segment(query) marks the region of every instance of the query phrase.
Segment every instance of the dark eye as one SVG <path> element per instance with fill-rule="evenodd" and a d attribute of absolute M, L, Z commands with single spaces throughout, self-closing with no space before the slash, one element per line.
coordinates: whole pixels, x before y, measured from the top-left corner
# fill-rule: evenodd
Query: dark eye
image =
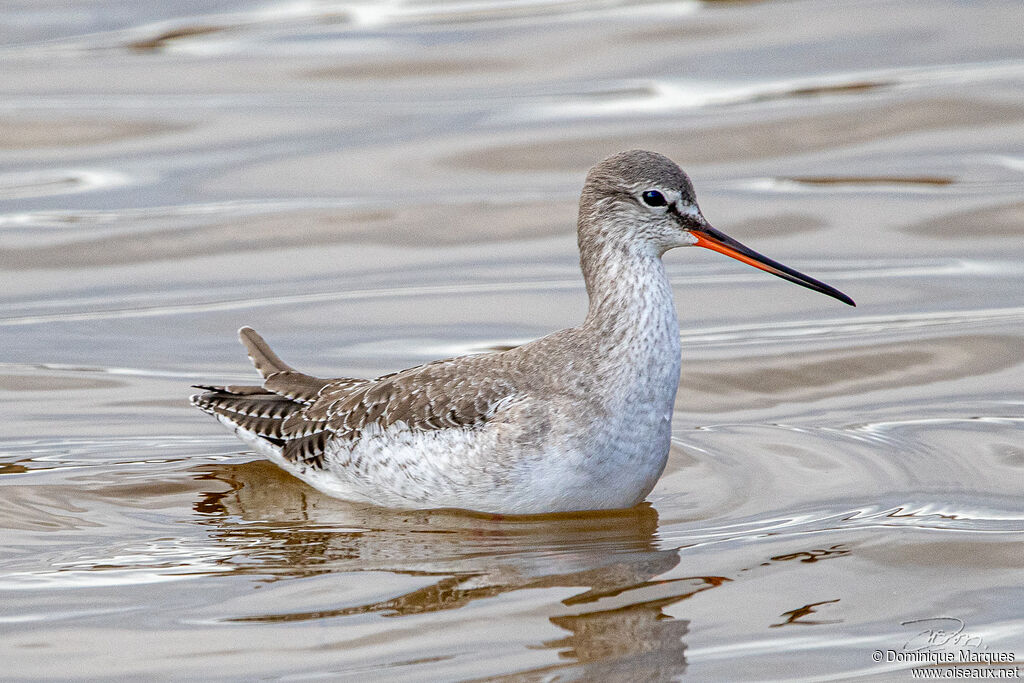
<path fill-rule="evenodd" d="M 667 200 L 661 192 L 654 190 L 643 191 L 642 198 L 645 204 L 652 207 L 659 207 L 667 205 Z"/>

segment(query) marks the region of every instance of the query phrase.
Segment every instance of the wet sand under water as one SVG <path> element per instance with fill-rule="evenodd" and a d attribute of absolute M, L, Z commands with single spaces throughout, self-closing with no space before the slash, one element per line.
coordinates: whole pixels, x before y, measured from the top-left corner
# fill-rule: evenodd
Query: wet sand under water
<path fill-rule="evenodd" d="M 599 680 L 910 679 L 908 657 L 935 630 L 960 634 L 925 650 L 1024 654 L 1024 429 L 1024 53 L 1018 35 L 1024 12 L 1013 2 L 693 3 L 259 4 L 236 0 L 200 16 L 173 4 L 100 2 L 90 14 L 55 3 L 0 9 L 0 341 L 0 659 L 9 678 L 248 678 Z M 709 253 L 678 249 L 666 258 L 681 320 L 684 362 L 668 469 L 646 504 L 617 513 L 505 518 L 454 511 L 391 511 L 329 499 L 256 458 L 219 425 L 186 405 L 190 383 L 254 377 L 233 331 L 250 323 L 292 364 L 313 374 L 371 376 L 441 357 L 517 344 L 582 320 L 586 305 L 573 234 L 575 205 L 585 170 L 605 155 L 629 147 L 653 148 L 675 158 L 692 176 L 705 214 L 717 227 L 770 256 L 849 292 L 856 310 Z"/>

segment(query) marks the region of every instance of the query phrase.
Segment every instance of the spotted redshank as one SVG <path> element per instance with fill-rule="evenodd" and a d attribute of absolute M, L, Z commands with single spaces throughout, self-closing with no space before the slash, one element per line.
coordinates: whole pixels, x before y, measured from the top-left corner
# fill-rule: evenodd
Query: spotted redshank
<path fill-rule="evenodd" d="M 287 366 L 250 327 L 241 328 L 239 335 L 263 381 L 259 386 L 204 386 L 190 401 L 228 426 L 248 445 L 321 491 L 339 498 L 397 508 L 459 508 L 502 514 L 527 514 L 630 507 L 642 501 L 653 488 L 668 461 L 674 400 L 680 377 L 680 336 L 672 292 L 661 257 L 669 249 L 686 246 L 706 247 L 851 305 L 855 303 L 840 291 L 761 255 L 710 226 L 698 208 L 690 178 L 670 159 L 648 151 L 627 151 L 607 158 L 589 171 L 581 196 L 577 231 L 581 264 L 590 307 L 583 324 L 505 351 L 445 359 L 372 379 L 312 377 Z"/>

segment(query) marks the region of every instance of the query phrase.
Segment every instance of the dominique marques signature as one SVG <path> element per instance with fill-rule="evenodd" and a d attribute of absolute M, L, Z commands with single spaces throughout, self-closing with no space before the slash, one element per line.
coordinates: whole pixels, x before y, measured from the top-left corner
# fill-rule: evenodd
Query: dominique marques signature
<path fill-rule="evenodd" d="M 912 652 L 936 651 L 959 648 L 987 649 L 980 636 L 966 632 L 963 620 L 953 617 L 936 617 L 934 618 L 918 619 L 901 622 L 901 626 L 912 626 L 923 629 L 910 638 L 903 646 L 903 651 Z"/>

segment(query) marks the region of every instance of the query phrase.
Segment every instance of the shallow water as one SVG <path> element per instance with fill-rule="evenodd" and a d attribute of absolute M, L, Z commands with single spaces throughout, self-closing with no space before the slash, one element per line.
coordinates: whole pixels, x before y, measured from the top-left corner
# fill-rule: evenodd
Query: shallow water
<path fill-rule="evenodd" d="M 872 660 L 875 650 L 907 652 L 932 617 L 962 620 L 968 650 L 1024 654 L 1024 504 L 1024 201 L 1024 15 L 1018 2 L 299 3 L 209 2 L 203 15 L 182 3 L 13 3 L 0 10 L 0 402 L 0 656 L 11 678 L 262 678 L 583 680 L 910 678 L 911 663 Z M 668 470 L 644 506 L 620 513 L 503 519 L 448 511 L 394 512 L 328 499 L 255 457 L 216 423 L 186 405 L 189 383 L 253 378 L 233 331 L 252 323 L 290 363 L 316 374 L 371 376 L 448 355 L 516 344 L 581 320 L 586 305 L 572 231 L 576 198 L 586 169 L 606 154 L 635 146 L 666 152 L 692 175 L 705 215 L 725 232 L 854 296 L 856 310 L 710 253 L 679 249 L 666 258 L 682 324 L 684 367 Z"/>

